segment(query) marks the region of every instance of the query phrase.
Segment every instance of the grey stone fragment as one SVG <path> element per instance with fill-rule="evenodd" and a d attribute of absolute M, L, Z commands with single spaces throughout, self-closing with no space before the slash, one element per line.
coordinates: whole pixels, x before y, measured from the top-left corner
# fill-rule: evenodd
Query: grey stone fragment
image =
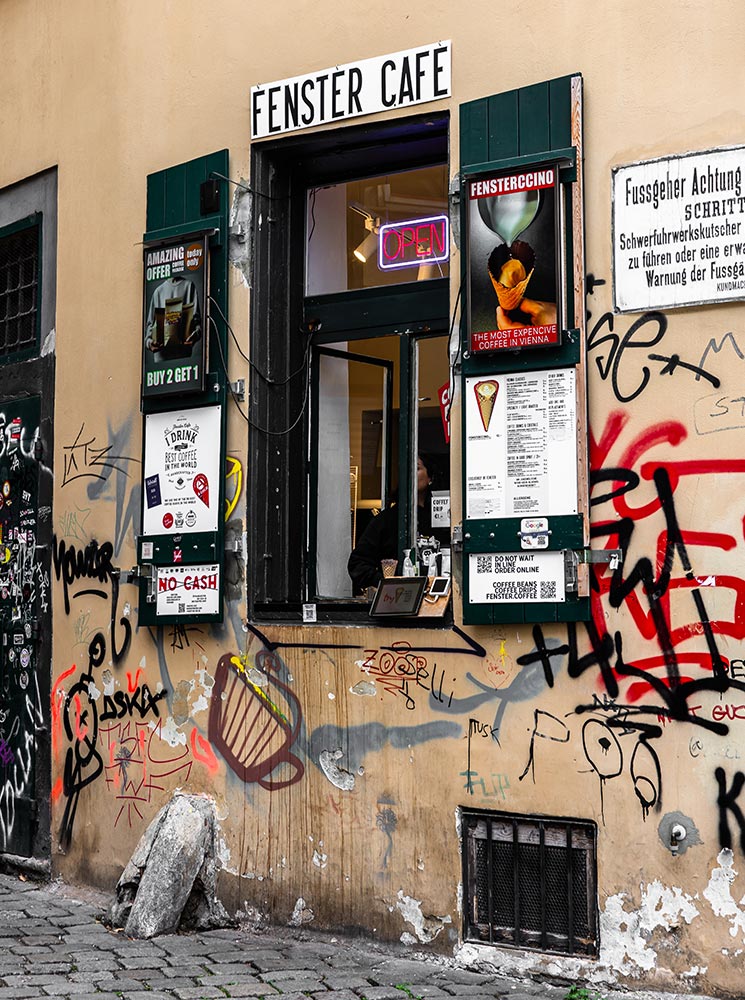
<path fill-rule="evenodd" d="M 253 998 L 262 997 L 275 997 L 279 996 L 279 992 L 266 984 L 256 983 L 241 983 L 226 988 L 228 991 L 228 996 L 232 998 L 244 998 L 249 997 Z"/>
<path fill-rule="evenodd" d="M 370 986 L 363 990 L 357 991 L 359 997 L 363 996 L 368 1000 L 402 1000 L 405 995 L 401 991 L 389 986 L 381 987 L 376 987 Z"/>
<path fill-rule="evenodd" d="M 181 1000 L 211 1000 L 211 998 L 225 998 L 225 992 L 216 987 L 200 986 L 190 986 L 188 987 L 176 987 L 173 991 L 174 995 Z"/>
<path fill-rule="evenodd" d="M 221 926 L 232 923 L 216 896 L 217 865 L 216 858 L 217 823 L 214 802 L 206 796 L 177 794 L 159 812 L 141 838 L 117 885 L 117 897 L 110 909 L 110 921 L 115 926 L 124 926 L 128 937 L 149 938 L 159 934 L 173 933 L 180 928 L 190 927 L 200 929 Z"/>
<path fill-rule="evenodd" d="M 349 989 L 339 989 L 331 992 L 317 993 L 313 994 L 314 1000 L 360 1000 L 360 995 Z M 404 1000 L 405 995 L 401 994 L 400 1000 Z"/>

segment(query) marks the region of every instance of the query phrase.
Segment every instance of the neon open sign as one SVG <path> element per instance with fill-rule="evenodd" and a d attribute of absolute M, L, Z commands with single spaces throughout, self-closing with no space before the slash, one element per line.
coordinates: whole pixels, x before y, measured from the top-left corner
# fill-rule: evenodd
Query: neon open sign
<path fill-rule="evenodd" d="M 384 270 L 441 262 L 449 259 L 449 220 L 445 214 L 432 217 L 402 221 L 381 225 L 379 232 L 379 267 Z"/>

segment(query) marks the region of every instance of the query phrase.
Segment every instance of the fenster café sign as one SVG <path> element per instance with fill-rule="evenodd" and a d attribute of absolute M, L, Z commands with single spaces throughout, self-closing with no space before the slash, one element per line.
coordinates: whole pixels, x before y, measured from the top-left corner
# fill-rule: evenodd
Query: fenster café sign
<path fill-rule="evenodd" d="M 343 65 L 296 77 L 255 86 L 251 90 L 251 136 L 256 139 L 384 111 L 416 105 L 449 97 L 451 93 L 451 41 L 441 41 L 436 43 Z"/>

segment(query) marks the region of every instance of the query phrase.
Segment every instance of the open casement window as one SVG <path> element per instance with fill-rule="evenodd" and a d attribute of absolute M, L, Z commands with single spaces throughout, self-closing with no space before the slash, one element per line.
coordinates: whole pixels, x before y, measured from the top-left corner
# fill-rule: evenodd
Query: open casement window
<path fill-rule="evenodd" d="M 430 515 L 418 507 L 417 456 L 421 449 L 433 453 L 441 491 L 449 490 L 449 451 L 437 393 L 448 380 L 449 256 L 447 138 L 447 117 L 430 115 L 253 145 L 255 271 L 252 290 L 250 418 L 249 445 L 253 465 L 249 479 L 249 588 L 252 615 L 258 619 L 302 621 L 303 604 L 315 604 L 316 621 L 369 621 L 370 591 L 351 577 L 347 562 L 373 520 L 386 538 L 386 555 L 399 563 L 404 548 L 416 542 L 417 530 L 429 529 Z"/>
<path fill-rule="evenodd" d="M 462 274 L 463 285 L 461 398 L 463 409 L 463 619 L 468 624 L 574 621 L 589 619 L 589 507 L 586 398 L 584 251 L 582 183 L 582 82 L 580 76 L 570 76 L 463 104 L 460 111 Z"/>
<path fill-rule="evenodd" d="M 310 479 L 311 540 L 308 563 L 313 573 L 309 594 L 314 601 L 351 599 L 355 596 L 347 562 L 370 518 L 379 514 L 390 503 L 393 365 L 391 361 L 320 347 L 314 352 L 311 454 L 314 474 Z M 357 341 L 363 351 L 368 341 Z"/>

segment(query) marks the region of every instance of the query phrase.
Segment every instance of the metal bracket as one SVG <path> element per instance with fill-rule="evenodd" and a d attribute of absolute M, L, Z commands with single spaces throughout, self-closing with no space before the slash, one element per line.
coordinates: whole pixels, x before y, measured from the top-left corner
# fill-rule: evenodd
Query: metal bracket
<path fill-rule="evenodd" d="M 140 581 L 145 581 L 147 585 L 146 596 L 146 603 L 155 603 L 156 599 L 155 589 L 156 575 L 156 567 L 151 564 L 143 564 L 132 567 L 129 571 L 125 571 L 125 582 L 138 585 Z"/>
<path fill-rule="evenodd" d="M 576 593 L 578 590 L 578 573 L 579 553 L 572 549 L 563 549 L 565 580 L 565 591 L 571 593 Z"/>
<path fill-rule="evenodd" d="M 451 236 L 456 248 L 460 250 L 461 239 L 460 228 L 460 206 L 462 177 L 459 172 L 452 177 L 449 188 L 450 224 Z"/>
<path fill-rule="evenodd" d="M 232 394 L 236 400 L 241 402 L 245 400 L 245 379 L 241 378 L 233 382 L 229 383 L 229 387 Z"/>
<path fill-rule="evenodd" d="M 454 549 L 461 549 L 463 542 L 463 531 L 462 524 L 457 524 L 452 527 L 451 536 L 451 547 Z"/>
<path fill-rule="evenodd" d="M 618 549 L 584 549 L 577 552 L 580 562 L 593 564 L 608 563 L 611 570 L 615 570 L 620 566 L 623 555 L 622 550 Z"/>

